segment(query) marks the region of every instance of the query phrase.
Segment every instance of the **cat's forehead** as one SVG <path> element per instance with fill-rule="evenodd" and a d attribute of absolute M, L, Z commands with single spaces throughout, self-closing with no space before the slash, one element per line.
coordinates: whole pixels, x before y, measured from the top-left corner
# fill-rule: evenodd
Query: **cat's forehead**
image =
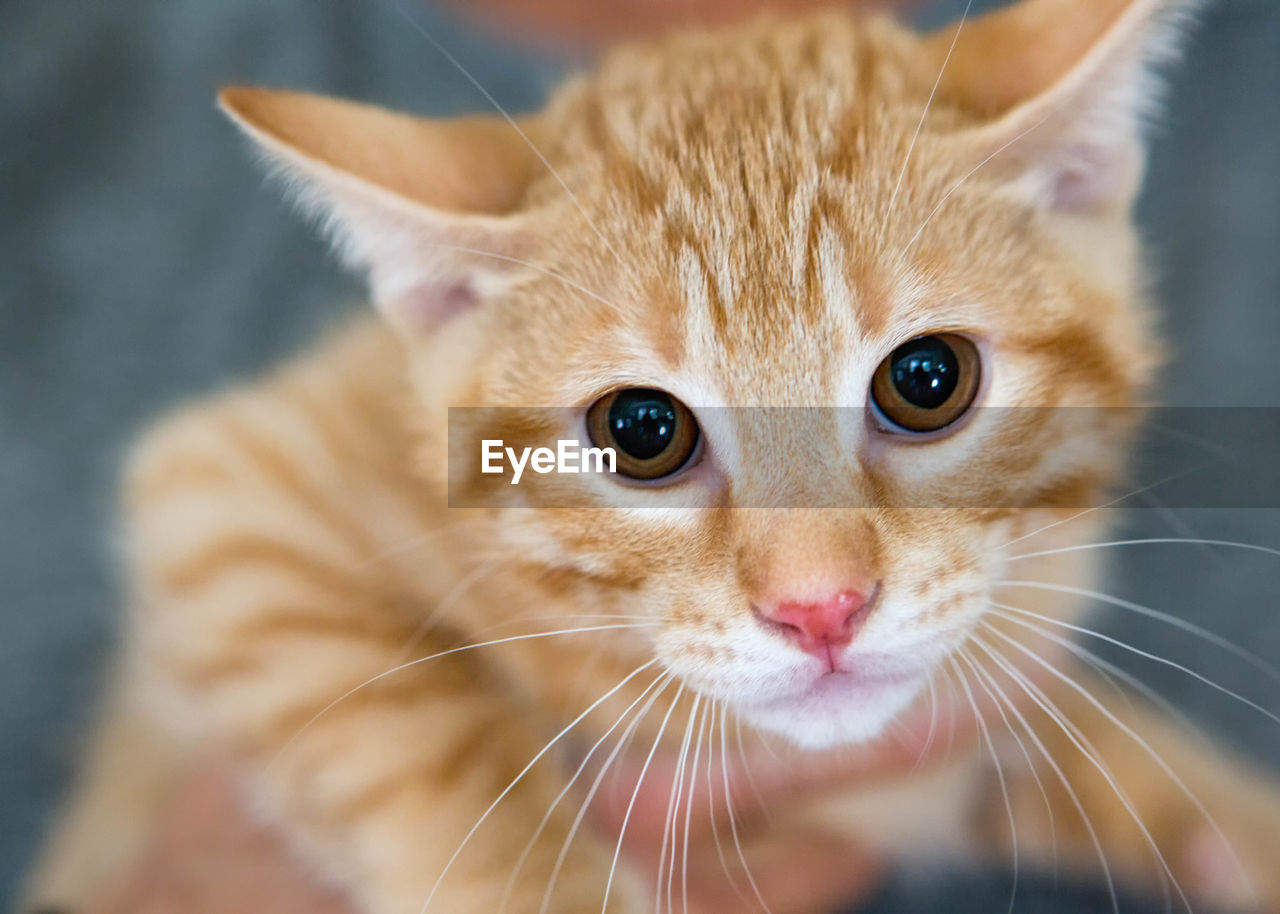
<path fill-rule="evenodd" d="M 677 35 L 664 44 L 623 48 L 607 58 L 596 73 L 561 90 L 547 110 L 547 132 L 554 158 L 562 158 L 586 195 L 600 197 L 602 215 L 630 219 L 656 214 L 675 233 L 720 223 L 767 231 L 804 217 L 822 218 L 850 202 L 860 211 L 889 196 L 907 147 L 914 146 L 922 112 L 937 74 L 913 35 L 888 20 L 862 20 L 834 14 L 786 21 L 765 19 L 735 30 Z M 930 126 L 943 127 L 957 115 L 941 103 L 930 104 Z M 542 196 L 552 201 L 563 189 L 558 180 L 542 181 Z M 866 199 L 849 200 L 851 188 Z"/>
<path fill-rule="evenodd" d="M 582 285 L 618 304 L 585 324 L 576 311 L 568 318 L 604 371 L 617 384 L 694 376 L 715 399 L 736 404 L 845 404 L 864 400 L 868 377 L 894 347 L 915 337 L 940 332 L 962 332 L 980 340 L 998 335 L 1006 358 L 1026 354 L 1026 371 L 1040 373 L 1064 351 L 1084 350 L 1087 364 L 1113 363 L 1110 340 L 1135 338 L 1115 302 L 1128 296 L 1132 281 L 1124 233 L 1103 249 L 1089 248 L 1090 283 L 1083 284 L 1075 261 L 1065 256 L 1038 212 L 956 143 L 971 116 L 935 95 L 939 69 L 915 36 L 888 21 L 835 17 L 766 22 L 727 33 L 683 36 L 663 46 L 625 50 L 605 62 L 596 75 L 570 86 L 551 106 L 552 161 L 564 167 L 533 190 L 530 202 L 557 214 L 549 260 Z M 563 179 L 576 195 L 565 200 Z"/>
<path fill-rule="evenodd" d="M 922 142 L 910 174 L 904 173 L 905 156 L 928 91 L 928 79 L 912 65 L 910 37 L 893 25 L 834 17 L 776 26 L 764 22 L 728 37 L 689 36 L 659 54 L 648 48 L 607 62 L 595 79 L 570 93 L 559 113 L 566 123 L 563 141 L 576 149 L 590 149 L 602 179 L 583 187 L 599 228 L 626 252 L 624 270 L 649 274 L 642 287 L 621 293 L 642 315 L 636 325 L 668 368 L 709 375 L 730 400 L 837 402 L 848 361 L 864 347 L 869 357 L 903 332 L 902 317 L 916 311 L 923 276 L 903 252 L 907 237 L 925 215 L 924 204 L 946 193 L 952 169 L 920 167 L 931 150 Z"/>
<path fill-rule="evenodd" d="M 767 227 L 752 224 L 735 214 L 705 221 L 703 231 L 689 231 L 670 241 L 671 270 L 665 281 L 668 294 L 641 307 L 670 311 L 660 330 L 679 340 L 676 370 L 711 376 L 725 398 L 733 402 L 836 402 L 847 367 L 861 348 L 873 351 L 910 287 L 890 272 L 866 269 L 848 243 L 838 215 L 823 215 L 821 203 L 802 190 L 792 197 L 792 214 Z"/>
<path fill-rule="evenodd" d="M 625 295 L 624 307 L 639 317 L 617 328 L 625 336 L 642 338 L 673 369 L 712 377 L 728 402 L 809 403 L 842 402 L 849 370 L 872 369 L 893 344 L 926 332 L 970 326 L 998 298 L 962 289 L 965 270 L 939 266 L 935 251 L 907 251 L 910 232 L 925 218 L 924 203 L 945 193 L 945 179 L 895 195 L 892 183 L 893 164 L 885 159 L 850 173 L 798 162 L 785 182 L 758 166 L 704 194 L 686 184 L 672 184 L 658 206 L 634 222 L 626 247 L 636 259 L 630 266 L 651 276 L 651 283 Z M 732 147 L 746 156 L 757 148 L 747 139 Z"/>
<path fill-rule="evenodd" d="M 677 34 L 664 43 L 624 47 L 609 55 L 590 78 L 562 93 L 557 103 L 569 120 L 577 120 L 589 109 L 595 109 L 593 120 L 640 163 L 661 162 L 673 153 L 698 155 L 701 150 L 717 150 L 745 132 L 779 142 L 768 151 L 778 165 L 786 164 L 792 151 L 811 159 L 813 150 L 845 146 L 845 133 L 869 127 L 899 104 L 913 106 L 927 97 L 936 74 L 935 65 L 922 54 L 917 37 L 889 20 L 832 15 L 781 20 L 765 18 L 737 28 L 717 32 Z"/>

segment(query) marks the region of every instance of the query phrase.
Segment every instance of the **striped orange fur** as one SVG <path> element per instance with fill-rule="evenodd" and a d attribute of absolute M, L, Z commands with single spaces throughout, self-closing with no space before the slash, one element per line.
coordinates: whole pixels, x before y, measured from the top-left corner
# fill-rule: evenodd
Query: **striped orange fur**
<path fill-rule="evenodd" d="M 1085 544 L 1101 530 L 1101 514 L 1079 516 L 1121 481 L 1128 419 L 1073 432 L 1055 407 L 1140 407 L 1158 359 L 1129 209 L 1138 186 L 1148 63 L 1172 44 L 1188 3 L 1174 0 L 1023 0 L 1008 11 L 930 35 L 843 13 L 767 20 L 617 49 L 529 118 L 432 122 L 300 93 L 229 89 L 222 105 L 327 220 L 346 259 L 367 273 L 378 310 L 268 376 L 167 417 L 135 449 L 123 486 L 131 608 L 116 690 L 77 793 L 32 886 L 33 905 L 77 910 L 130 859 L 184 764 L 214 750 L 235 757 L 252 792 L 296 846 L 368 914 L 538 912 L 558 870 L 547 910 L 572 914 L 600 909 L 618 836 L 588 829 L 569 843 L 584 784 L 555 806 L 582 751 L 624 737 L 670 761 L 698 720 L 724 741 L 732 709 L 755 748 L 772 732 L 811 750 L 877 739 L 939 682 L 987 695 L 1036 679 L 1006 713 L 1023 714 L 1048 758 L 1009 766 L 1007 787 L 1023 848 L 1097 871 L 1096 837 L 1116 874 L 1155 881 L 1153 843 L 1189 893 L 1237 902 L 1244 879 L 1218 880 L 1193 853 L 1208 828 L 1197 807 L 1090 702 L 1015 649 L 1034 638 L 989 605 L 1011 578 L 1084 588 L 1097 572 L 1089 553 L 1069 552 L 1010 565 L 1013 554 Z M 939 333 L 970 335 L 984 358 L 982 404 L 997 407 L 948 435 L 913 444 L 822 425 L 783 435 L 757 411 L 741 410 L 682 485 L 701 506 L 644 510 L 648 490 L 583 479 L 564 508 L 564 480 L 522 490 L 462 472 L 449 440 L 547 435 L 529 406 L 575 414 L 616 388 L 662 388 L 693 408 L 865 407 L 875 366 L 906 340 Z M 897 778 L 799 798 L 764 829 L 774 838 L 834 829 L 890 853 L 1000 859 L 1009 836 L 993 771 L 976 750 Z M 760 605 L 816 602 L 840 575 L 877 583 L 854 650 L 918 664 L 908 685 L 867 687 L 841 703 L 782 699 L 800 655 L 758 619 Z M 1268 910 L 1280 910 L 1280 879 L 1270 861 L 1280 794 L 1237 765 L 1219 761 L 1135 706 L 1117 714 L 1150 737 L 1215 812 Z M 654 910 L 651 874 L 628 856 L 610 885 L 610 911 Z M 1079 600 L 1058 591 L 1022 592 L 1020 604 L 1054 621 L 1075 619 Z M 450 473 L 474 483 L 487 505 L 449 508 Z M 1130 807 L 1081 745 L 1105 756 Z M 834 488 L 859 504 L 812 508 Z M 1074 724 L 1061 729 L 1045 707 L 1061 707 Z"/>

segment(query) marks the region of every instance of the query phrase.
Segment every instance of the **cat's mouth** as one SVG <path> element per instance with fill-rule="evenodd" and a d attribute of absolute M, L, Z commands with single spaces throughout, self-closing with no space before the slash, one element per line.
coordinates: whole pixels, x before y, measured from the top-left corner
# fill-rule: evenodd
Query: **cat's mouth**
<path fill-rule="evenodd" d="M 741 712 L 762 728 L 783 734 L 800 744 L 815 748 L 865 740 L 877 736 L 894 717 L 908 706 L 924 687 L 930 675 L 930 666 L 913 662 L 890 662 L 889 658 L 862 658 L 847 655 L 834 670 L 817 662 L 793 673 L 777 691 L 744 705 Z"/>
<path fill-rule="evenodd" d="M 907 655 L 863 652 L 856 650 L 830 651 L 826 657 L 810 656 L 793 665 L 788 664 L 773 677 L 770 688 L 757 692 L 744 702 L 754 708 L 779 708 L 822 703 L 856 705 L 859 700 L 902 689 L 921 687 L 933 672 L 939 653 L 935 645 L 919 644 Z"/>
<path fill-rule="evenodd" d="M 922 682 L 927 673 L 920 669 L 901 669 L 865 668 L 846 660 L 839 662 L 837 668 L 823 670 L 818 675 L 798 684 L 798 688 L 790 694 L 778 697 L 769 704 L 825 702 L 843 702 L 868 696 L 878 692 L 912 686 Z"/>

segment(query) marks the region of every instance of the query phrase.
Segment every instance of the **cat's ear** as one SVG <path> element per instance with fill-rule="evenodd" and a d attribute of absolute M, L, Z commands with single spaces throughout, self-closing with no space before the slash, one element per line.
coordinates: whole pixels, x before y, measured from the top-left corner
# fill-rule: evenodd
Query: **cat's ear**
<path fill-rule="evenodd" d="M 938 94 L 976 117 L 978 125 L 963 134 L 967 154 L 984 168 L 1006 175 L 1039 201 L 1061 210 L 1103 215 L 1126 213 L 1139 187 L 1144 163 L 1143 120 L 1157 98 L 1159 86 L 1152 69 L 1175 53 L 1192 13 L 1200 5 L 1194 0 L 1025 0 L 982 17 L 938 32 L 927 39 L 930 56 L 941 74 Z"/>
<path fill-rule="evenodd" d="M 503 119 L 479 117 L 444 120 L 426 120 L 350 102 L 301 93 L 229 87 L 219 94 L 219 105 L 255 142 L 271 165 L 287 179 L 301 204 L 322 219 L 348 264 L 367 272 L 374 300 L 393 323 L 408 329 L 429 327 L 497 292 L 512 276 L 524 232 L 517 210 L 537 160 L 527 135 L 536 125 L 523 123 L 524 134 Z"/>

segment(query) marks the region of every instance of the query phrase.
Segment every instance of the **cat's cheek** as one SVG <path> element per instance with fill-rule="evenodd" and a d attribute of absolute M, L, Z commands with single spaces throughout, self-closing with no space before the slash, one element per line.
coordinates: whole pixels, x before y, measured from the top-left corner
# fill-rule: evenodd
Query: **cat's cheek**
<path fill-rule="evenodd" d="M 794 691 L 799 672 L 781 647 L 767 643 L 753 630 L 739 626 L 694 623 L 690 625 L 672 625 L 660 633 L 655 643 L 655 651 L 659 661 L 689 689 L 708 698 L 735 706 L 767 702 Z"/>

